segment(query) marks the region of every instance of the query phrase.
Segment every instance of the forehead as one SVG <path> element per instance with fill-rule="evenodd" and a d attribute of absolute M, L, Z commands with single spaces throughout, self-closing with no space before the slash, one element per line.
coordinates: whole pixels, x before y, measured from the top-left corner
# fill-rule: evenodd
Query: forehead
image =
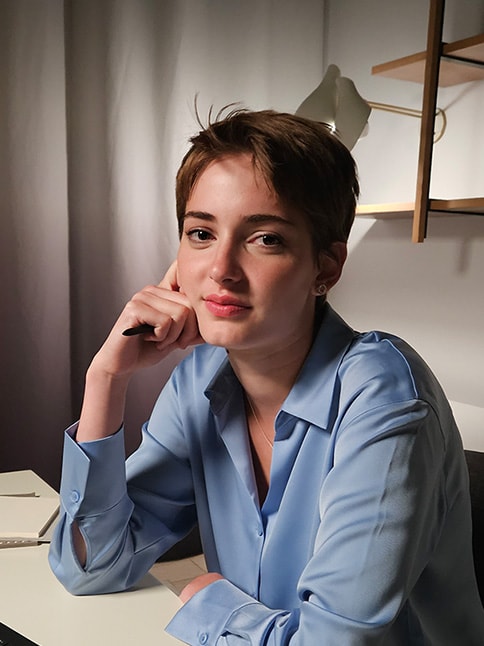
<path fill-rule="evenodd" d="M 291 211 L 279 197 L 255 164 L 250 154 L 228 155 L 212 161 L 200 173 L 189 194 L 186 206 L 186 212 L 194 208 L 201 209 L 211 212 L 219 209 L 223 211 L 238 209 L 242 212 L 253 209 L 279 213 L 285 212 L 289 216 Z"/>
<path fill-rule="evenodd" d="M 196 179 L 191 189 L 189 199 L 200 183 L 219 183 L 222 181 L 227 181 L 230 177 L 235 181 L 244 182 L 264 189 L 268 192 L 274 193 L 274 189 L 265 178 L 255 162 L 251 154 L 247 153 L 240 153 L 221 156 L 207 163 Z"/>

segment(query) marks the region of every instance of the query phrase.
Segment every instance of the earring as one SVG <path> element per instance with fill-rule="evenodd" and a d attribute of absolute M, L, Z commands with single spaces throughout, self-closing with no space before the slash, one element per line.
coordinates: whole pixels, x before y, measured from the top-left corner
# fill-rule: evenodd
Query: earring
<path fill-rule="evenodd" d="M 324 296 L 326 295 L 328 290 L 326 284 L 323 283 L 317 286 L 316 285 L 315 291 L 317 296 Z"/>

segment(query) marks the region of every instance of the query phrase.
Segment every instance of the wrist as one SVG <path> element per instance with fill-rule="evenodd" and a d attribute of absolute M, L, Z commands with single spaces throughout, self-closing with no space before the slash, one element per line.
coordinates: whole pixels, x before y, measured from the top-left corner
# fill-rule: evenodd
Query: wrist
<path fill-rule="evenodd" d="M 120 427 L 123 421 L 125 401 L 129 379 L 125 376 L 119 377 L 98 369 L 91 365 L 86 374 L 84 398 L 76 438 L 78 442 L 95 440 L 104 438 L 114 434 Z"/>
<path fill-rule="evenodd" d="M 88 386 L 103 387 L 112 390 L 126 391 L 127 388 L 132 375 L 132 372 L 127 372 L 117 373 L 103 367 L 97 359 L 97 354 L 92 361 L 86 372 L 85 379 L 85 383 L 86 389 Z"/>

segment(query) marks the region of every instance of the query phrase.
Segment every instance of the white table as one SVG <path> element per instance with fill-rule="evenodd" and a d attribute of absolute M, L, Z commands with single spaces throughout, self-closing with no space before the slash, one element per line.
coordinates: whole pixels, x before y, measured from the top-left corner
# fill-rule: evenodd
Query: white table
<path fill-rule="evenodd" d="M 147 575 L 135 589 L 122 593 L 81 597 L 71 596 L 55 578 L 48 564 L 48 543 L 36 546 L 7 548 L 0 549 L 0 621 L 42 646 L 131 646 L 135 645 L 152 646 L 175 644 L 181 643 L 164 632 L 164 628 L 181 605 L 177 596 L 151 575 Z M 27 482 L 36 484 L 30 474 L 25 472 Z"/>

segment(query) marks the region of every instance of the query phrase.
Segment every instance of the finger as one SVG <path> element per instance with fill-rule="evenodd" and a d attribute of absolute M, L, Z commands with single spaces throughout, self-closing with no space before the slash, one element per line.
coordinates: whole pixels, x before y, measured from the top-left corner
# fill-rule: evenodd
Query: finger
<path fill-rule="evenodd" d="M 145 339 L 160 340 L 164 339 L 168 334 L 174 318 L 180 318 L 185 308 L 184 305 L 171 298 L 160 298 L 160 287 L 147 288 L 137 294 L 126 304 L 125 309 L 119 323 L 118 328 L 123 328 L 122 332 L 123 336 L 136 336 L 141 334 L 145 335 Z M 163 294 L 175 294 L 163 289 Z"/>
<path fill-rule="evenodd" d="M 133 296 L 131 300 L 126 306 L 125 311 L 132 329 L 123 332 L 126 336 L 144 333 L 144 339 L 156 342 L 162 346 L 176 344 L 181 348 L 183 348 L 204 342 L 200 336 L 196 316 L 186 296 L 180 292 L 167 287 L 170 283 L 173 287 L 176 283 L 176 262 L 173 262 L 159 286 L 149 285 Z M 150 325 L 151 329 L 145 330 L 145 325 Z"/>
<path fill-rule="evenodd" d="M 173 291 L 178 292 L 180 288 L 178 283 L 177 270 L 177 259 L 170 265 L 162 280 L 158 286 Z"/>
<path fill-rule="evenodd" d="M 198 322 L 194 311 L 193 310 L 189 312 L 182 331 L 177 341 L 180 348 L 184 349 L 188 347 L 200 344 L 205 342 L 201 336 L 199 331 Z"/>
<path fill-rule="evenodd" d="M 135 336 L 141 333 L 145 341 L 154 341 L 159 343 L 170 344 L 174 343 L 182 333 L 187 318 L 191 311 L 184 303 L 180 303 L 178 299 L 170 297 L 179 294 L 163 290 L 158 287 L 147 288 L 134 296 L 125 308 L 126 317 L 123 319 L 129 323 L 129 332 L 125 329 L 123 333 L 126 336 Z"/>
<path fill-rule="evenodd" d="M 134 295 L 128 303 L 126 309 L 131 308 L 136 314 L 142 313 L 143 317 L 150 311 L 146 308 L 151 308 L 153 314 L 156 316 L 156 312 L 166 313 L 170 314 L 180 308 L 191 308 L 186 296 L 181 293 L 159 285 L 148 285 Z M 150 320 L 144 320 L 139 322 L 154 323 Z"/>

